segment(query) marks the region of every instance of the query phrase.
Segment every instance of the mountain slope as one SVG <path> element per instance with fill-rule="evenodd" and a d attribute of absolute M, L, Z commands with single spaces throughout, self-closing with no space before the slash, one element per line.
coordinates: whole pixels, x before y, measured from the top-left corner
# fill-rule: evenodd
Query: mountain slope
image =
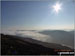
<path fill-rule="evenodd" d="M 62 45 L 59 45 L 51 43 L 47 43 L 35 40 L 28 38 L 24 38 L 16 36 L 10 35 L 5 35 L 1 34 L 1 54 L 4 55 L 53 55 L 58 54 L 55 50 L 55 49 L 50 46 L 56 45 L 54 46 L 59 46 L 55 48 L 59 48 L 62 47 L 62 48 L 63 49 L 64 48 L 65 50 L 65 48 L 72 51 L 73 50 L 67 47 L 64 47 L 60 46 Z M 49 46 L 48 47 L 48 45 L 49 45 Z"/>

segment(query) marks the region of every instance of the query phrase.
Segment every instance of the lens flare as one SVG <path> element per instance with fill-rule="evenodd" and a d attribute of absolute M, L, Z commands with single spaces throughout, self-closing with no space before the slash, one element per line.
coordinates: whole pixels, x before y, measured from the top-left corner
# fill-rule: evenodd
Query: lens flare
<path fill-rule="evenodd" d="M 57 3 L 53 6 L 55 12 L 58 13 L 61 9 L 61 4 Z"/>

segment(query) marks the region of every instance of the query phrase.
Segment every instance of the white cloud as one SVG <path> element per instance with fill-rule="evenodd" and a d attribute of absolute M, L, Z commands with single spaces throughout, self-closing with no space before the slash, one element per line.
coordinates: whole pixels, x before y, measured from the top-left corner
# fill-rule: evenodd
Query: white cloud
<path fill-rule="evenodd" d="M 26 36 L 30 37 L 34 39 L 45 41 L 49 38 L 52 38 L 50 36 L 38 33 L 39 32 L 29 31 L 20 31 L 16 33 L 18 34 L 22 34 L 22 36 Z M 51 40 L 50 39 L 50 41 L 51 41 Z"/>
<path fill-rule="evenodd" d="M 13 35 L 17 35 L 18 36 L 30 38 L 42 41 L 46 42 L 48 38 L 49 39 L 51 40 L 49 41 L 52 41 L 52 37 L 50 36 L 39 33 L 36 31 L 29 31 L 31 30 L 23 31 L 18 31 L 12 30 L 14 31 L 10 30 L 6 30 L 5 29 L 4 34 Z"/>
<path fill-rule="evenodd" d="M 50 43 L 59 43 L 59 44 L 64 44 L 60 42 L 60 40 L 61 38 L 58 38 L 58 39 L 50 35 L 44 35 L 44 34 L 39 33 L 37 31 L 26 30 L 22 29 L 20 30 L 19 28 L 19 31 L 15 30 L 18 29 L 18 28 L 14 28 L 13 27 L 8 29 L 4 29 L 2 31 L 5 34 L 9 34 L 9 35 L 17 35 L 17 36 L 20 36 L 24 38 L 24 37 L 33 38 L 33 39 L 40 40 L 40 41 L 44 41 L 44 42 L 50 42 Z M 68 29 L 72 29 L 73 28 L 73 26 L 66 26 L 65 28 L 64 26 L 59 27 L 59 26 L 50 26 L 49 28 L 46 27 L 46 28 L 43 29 L 57 29 L 60 30 L 60 29 L 67 29 L 68 28 Z M 67 45 L 66 42 L 63 40 L 65 42 L 65 45 Z M 69 41 L 66 39 L 66 41 Z M 23 30 L 22 32 L 21 30 Z M 41 28 L 42 29 L 42 28 Z M 67 37 L 66 37 L 67 38 Z M 65 39 L 65 38 L 64 39 Z M 58 40 L 59 40 L 59 41 Z"/>

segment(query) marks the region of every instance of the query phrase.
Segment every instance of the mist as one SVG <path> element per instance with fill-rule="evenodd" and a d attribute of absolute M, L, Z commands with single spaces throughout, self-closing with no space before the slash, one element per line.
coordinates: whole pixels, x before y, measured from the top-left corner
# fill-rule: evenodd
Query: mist
<path fill-rule="evenodd" d="M 25 37 L 30 38 L 42 41 L 44 42 L 53 43 L 62 44 L 60 45 L 71 47 L 69 48 L 74 48 L 74 32 L 73 31 L 69 31 L 59 30 L 45 30 L 41 31 L 33 30 L 20 30 L 12 31 L 8 30 L 4 32 L 3 30 L 3 32 L 4 34 L 9 35 L 14 35 L 19 36 L 23 38 L 27 38 Z"/>

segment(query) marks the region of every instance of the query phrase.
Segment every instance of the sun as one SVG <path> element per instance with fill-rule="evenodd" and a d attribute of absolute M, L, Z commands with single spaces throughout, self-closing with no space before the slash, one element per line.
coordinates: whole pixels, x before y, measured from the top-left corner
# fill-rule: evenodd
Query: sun
<path fill-rule="evenodd" d="M 57 3 L 53 6 L 55 12 L 58 13 L 61 9 L 61 4 Z"/>

